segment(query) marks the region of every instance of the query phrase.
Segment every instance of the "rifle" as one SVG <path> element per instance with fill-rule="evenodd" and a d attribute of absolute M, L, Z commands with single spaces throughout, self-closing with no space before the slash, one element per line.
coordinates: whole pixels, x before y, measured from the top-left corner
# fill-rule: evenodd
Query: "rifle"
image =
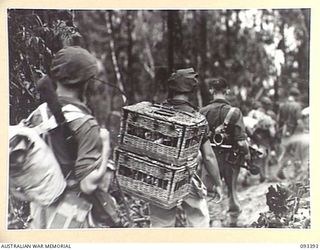
<path fill-rule="evenodd" d="M 62 111 L 62 107 L 58 99 L 58 97 L 55 90 L 53 86 L 53 83 L 50 77 L 46 75 L 46 76 L 42 77 L 37 83 L 37 88 L 40 93 L 41 98 L 45 101 L 46 101 L 49 108 L 56 120 L 58 126 L 61 130 L 65 139 L 66 145 L 69 153 L 75 158 L 77 155 L 77 142 L 72 131 L 68 125 L 68 124 Z"/>
<path fill-rule="evenodd" d="M 75 159 L 77 155 L 77 146 L 78 144 L 73 132 L 69 126 L 62 111 L 62 107 L 59 101 L 51 79 L 49 76 L 45 76 L 37 82 L 37 87 L 40 93 L 41 98 L 46 101 L 49 108 L 56 120 L 59 129 L 61 129 L 63 137 L 65 140 L 68 151 Z M 93 204 L 94 208 L 97 212 L 104 213 L 102 217 L 107 220 L 112 226 L 117 227 L 120 225 L 120 217 L 118 216 L 117 209 L 115 205 L 115 202 L 110 194 L 97 189 L 90 195 L 84 195 L 86 199 L 90 201 Z"/>

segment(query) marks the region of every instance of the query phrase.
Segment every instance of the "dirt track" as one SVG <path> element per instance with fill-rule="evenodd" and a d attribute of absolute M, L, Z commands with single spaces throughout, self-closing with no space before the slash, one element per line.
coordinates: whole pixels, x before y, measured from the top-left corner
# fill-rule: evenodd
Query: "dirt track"
<path fill-rule="evenodd" d="M 242 187 L 243 178 L 246 170 L 242 170 L 245 172 L 241 172 L 238 183 L 238 197 L 241 205 L 242 211 L 238 217 L 227 212 L 228 208 L 228 203 L 227 192 L 228 191 L 224 190 L 225 196 L 223 200 L 220 204 L 215 204 L 209 200 L 209 205 L 210 215 L 212 222 L 211 227 L 250 227 L 253 222 L 257 221 L 260 213 L 265 212 L 269 210 L 266 201 L 266 194 L 268 191 L 268 187 L 272 185 L 275 186 L 281 182 L 267 181 L 260 184 L 258 176 L 250 176 L 248 180 L 248 187 Z M 236 225 L 230 226 L 230 223 L 235 223 L 236 221 Z"/>

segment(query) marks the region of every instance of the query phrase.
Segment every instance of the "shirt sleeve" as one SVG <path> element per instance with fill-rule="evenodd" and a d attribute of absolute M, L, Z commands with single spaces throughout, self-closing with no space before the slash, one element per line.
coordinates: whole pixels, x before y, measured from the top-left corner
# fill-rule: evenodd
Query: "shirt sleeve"
<path fill-rule="evenodd" d="M 94 118 L 90 118 L 79 126 L 79 124 L 77 124 L 77 120 L 71 125 L 74 129 L 78 145 L 78 154 L 75 163 L 74 173 L 76 178 L 81 181 L 84 178 L 95 169 L 99 167 L 101 163 L 102 159 L 101 155 L 102 149 L 102 141 L 100 137 L 100 130 L 99 126 Z"/>
<path fill-rule="evenodd" d="M 244 124 L 242 112 L 241 113 L 240 109 L 236 108 L 235 113 L 233 116 L 234 123 L 234 127 L 233 132 L 234 140 L 237 141 L 246 140 L 247 136 L 246 132 L 245 131 L 245 126 Z"/>

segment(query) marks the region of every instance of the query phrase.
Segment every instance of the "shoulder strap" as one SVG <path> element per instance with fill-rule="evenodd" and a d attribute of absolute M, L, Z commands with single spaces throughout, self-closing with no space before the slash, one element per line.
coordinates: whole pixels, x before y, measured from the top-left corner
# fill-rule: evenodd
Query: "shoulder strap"
<path fill-rule="evenodd" d="M 216 127 L 214 131 L 216 132 L 218 131 L 225 130 L 227 129 L 232 117 L 232 116 L 234 113 L 236 109 L 237 108 L 231 107 L 228 112 L 224 120 L 220 125 Z M 219 113 L 220 121 L 221 119 L 222 108 L 226 105 L 222 105 L 220 108 Z"/>
<path fill-rule="evenodd" d="M 54 116 L 48 117 L 47 108 L 47 103 L 43 103 L 38 107 L 38 111 L 39 109 L 42 120 L 42 122 L 38 125 L 33 128 L 34 129 L 35 129 L 38 134 L 42 134 L 54 129 L 58 127 L 58 125 L 56 121 Z M 64 106 L 63 105 L 62 110 L 65 116 L 67 122 L 71 122 L 77 119 L 82 118 L 86 116 L 92 116 L 83 113 L 79 108 L 74 105 L 70 104 L 68 104 Z M 35 111 L 27 118 L 30 119 L 35 112 Z"/>
<path fill-rule="evenodd" d="M 225 118 L 224 123 L 223 123 L 225 127 L 227 127 L 231 120 L 231 118 L 234 113 L 236 109 L 235 107 L 231 107 L 228 112 Z"/>

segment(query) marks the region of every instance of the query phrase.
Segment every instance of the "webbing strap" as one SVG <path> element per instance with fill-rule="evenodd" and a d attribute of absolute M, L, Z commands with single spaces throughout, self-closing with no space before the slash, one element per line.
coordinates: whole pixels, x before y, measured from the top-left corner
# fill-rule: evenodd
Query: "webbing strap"
<path fill-rule="evenodd" d="M 42 103 L 38 108 L 40 111 L 42 119 L 42 121 L 39 125 L 34 127 L 35 131 L 39 134 L 42 134 L 54 129 L 58 127 L 58 125 L 56 121 L 54 116 L 49 117 L 48 119 L 47 110 L 47 103 Z M 62 110 L 63 112 L 67 122 L 70 122 L 82 117 L 87 116 L 80 109 L 75 106 L 71 104 L 69 104 L 64 106 L 63 105 Z M 29 117 L 28 119 L 35 113 L 33 112 Z"/>
<path fill-rule="evenodd" d="M 231 107 L 228 112 L 226 116 L 223 124 L 227 127 L 230 122 L 232 116 L 236 109 L 237 108 Z"/>

